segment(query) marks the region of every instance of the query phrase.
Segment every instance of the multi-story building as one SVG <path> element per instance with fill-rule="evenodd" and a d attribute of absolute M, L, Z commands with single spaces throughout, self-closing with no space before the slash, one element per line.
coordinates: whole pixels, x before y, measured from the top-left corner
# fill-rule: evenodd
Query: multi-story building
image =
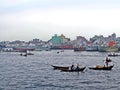
<path fill-rule="evenodd" d="M 53 35 L 51 40 L 53 45 L 60 45 L 61 43 L 61 37 L 56 34 L 54 36 Z"/>
<path fill-rule="evenodd" d="M 52 38 L 51 40 L 52 46 L 51 44 L 53 50 L 54 49 L 69 49 L 73 48 L 73 46 L 70 42 L 70 38 L 66 38 L 62 33 L 59 37 L 56 33 Z"/>
<path fill-rule="evenodd" d="M 79 36 L 77 36 L 76 39 L 76 45 L 85 46 L 86 46 L 88 41 L 85 37 Z"/>

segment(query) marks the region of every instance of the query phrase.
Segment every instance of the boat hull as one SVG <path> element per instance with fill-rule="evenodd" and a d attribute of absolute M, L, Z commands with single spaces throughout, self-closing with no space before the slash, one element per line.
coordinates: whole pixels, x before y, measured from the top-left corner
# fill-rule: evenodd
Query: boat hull
<path fill-rule="evenodd" d="M 96 68 L 98 67 L 89 67 L 89 69 L 96 70 L 112 70 L 112 69 L 114 65 L 107 67 Z"/>
<path fill-rule="evenodd" d="M 112 57 L 120 56 L 120 55 L 112 55 L 110 54 L 107 56 Z"/>
<path fill-rule="evenodd" d="M 73 70 L 65 69 L 67 70 L 62 70 L 60 71 L 67 72 L 80 72 L 84 71 L 86 67 L 84 67 L 77 69 Z"/>
<path fill-rule="evenodd" d="M 101 46 L 100 48 L 99 46 L 99 51 L 102 52 L 117 52 L 118 50 L 118 48 L 116 47 L 107 47 Z"/>
<path fill-rule="evenodd" d="M 54 69 L 55 70 L 68 70 L 70 68 L 68 66 L 64 67 L 66 66 L 57 66 L 51 65 Z"/>
<path fill-rule="evenodd" d="M 77 48 L 74 48 L 74 51 L 85 51 L 86 49 L 86 47 L 81 47 Z"/>
<path fill-rule="evenodd" d="M 98 46 L 92 45 L 90 45 L 86 47 L 86 51 L 98 51 Z"/>

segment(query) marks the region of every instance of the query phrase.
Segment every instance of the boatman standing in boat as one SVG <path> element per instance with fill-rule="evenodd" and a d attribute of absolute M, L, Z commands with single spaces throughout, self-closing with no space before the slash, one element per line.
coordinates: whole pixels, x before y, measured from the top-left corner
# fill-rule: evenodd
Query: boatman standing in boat
<path fill-rule="evenodd" d="M 105 61 L 107 68 L 108 66 L 108 57 L 106 57 L 106 61 Z"/>
<path fill-rule="evenodd" d="M 106 56 L 106 60 L 105 63 L 107 68 L 109 66 L 109 62 L 111 62 L 111 60 L 107 57 Z"/>

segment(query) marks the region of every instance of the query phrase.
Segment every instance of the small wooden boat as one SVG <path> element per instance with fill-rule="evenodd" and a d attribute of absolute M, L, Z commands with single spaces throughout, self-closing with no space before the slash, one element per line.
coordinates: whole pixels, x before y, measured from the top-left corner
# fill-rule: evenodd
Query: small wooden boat
<path fill-rule="evenodd" d="M 113 57 L 120 56 L 120 55 L 116 54 L 108 54 L 109 57 Z"/>
<path fill-rule="evenodd" d="M 25 50 L 23 51 L 21 51 L 20 56 L 24 56 L 31 55 L 35 55 L 29 51 Z"/>
<path fill-rule="evenodd" d="M 21 53 L 20 56 L 27 56 L 27 54 L 25 54 Z"/>
<path fill-rule="evenodd" d="M 69 67 L 69 66 L 64 67 L 66 66 L 57 66 L 51 65 L 54 69 L 55 70 L 66 70 L 67 69 L 68 71 Z"/>
<path fill-rule="evenodd" d="M 89 67 L 89 69 L 98 70 L 112 70 L 112 69 L 114 65 L 108 66 L 109 67 L 103 66 L 97 65 L 99 66 L 93 67 Z"/>
<path fill-rule="evenodd" d="M 56 52 L 59 53 L 61 52 Z"/>
<path fill-rule="evenodd" d="M 27 53 L 27 55 L 35 55 L 32 53 Z"/>
<path fill-rule="evenodd" d="M 80 72 L 84 71 L 86 67 L 80 67 L 82 68 L 78 68 L 73 70 L 65 69 L 64 69 L 60 71 L 67 72 Z"/>

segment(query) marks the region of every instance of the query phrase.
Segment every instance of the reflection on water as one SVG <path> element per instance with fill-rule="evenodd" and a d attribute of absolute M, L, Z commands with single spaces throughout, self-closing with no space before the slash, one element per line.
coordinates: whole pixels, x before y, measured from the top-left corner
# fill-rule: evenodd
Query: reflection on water
<path fill-rule="evenodd" d="M 111 71 L 100 71 L 90 70 L 87 68 L 86 69 L 84 72 L 61 72 L 58 70 L 52 70 L 54 69 L 50 66 L 53 65 L 62 65 L 69 66 L 73 63 L 76 64 L 78 63 L 82 65 L 87 67 L 97 65 L 99 64 L 103 65 L 103 59 L 104 61 L 108 53 L 90 52 L 75 52 L 71 50 L 66 50 L 66 51 L 58 53 L 56 52 L 58 51 L 48 51 L 34 52 L 34 55 L 28 56 L 27 57 L 21 56 L 16 52 L 9 53 L 5 52 L 0 53 L 0 90 L 120 90 L 120 82 L 119 78 L 120 68 L 120 61 L 119 59 L 120 57 L 111 57 L 115 65 Z"/>

